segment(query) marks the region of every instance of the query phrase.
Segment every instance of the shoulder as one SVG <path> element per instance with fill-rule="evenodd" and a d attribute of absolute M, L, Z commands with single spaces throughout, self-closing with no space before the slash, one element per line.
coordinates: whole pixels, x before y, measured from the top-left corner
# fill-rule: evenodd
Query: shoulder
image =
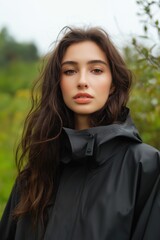
<path fill-rule="evenodd" d="M 18 185 L 17 182 L 16 182 L 12 189 L 10 196 L 7 203 L 1 219 L 0 224 L 0 235 L 2 240 L 9 239 L 13 239 L 15 238 L 16 224 L 16 218 L 15 220 L 12 216 L 14 210 L 18 203 L 19 195 Z"/>
<path fill-rule="evenodd" d="M 20 197 L 19 184 L 16 182 L 18 181 L 16 181 L 13 187 L 8 200 L 5 210 L 6 211 L 11 213 L 17 205 L 19 201 Z"/>
<path fill-rule="evenodd" d="M 142 166 L 146 171 L 150 169 L 154 170 L 155 169 L 160 171 L 160 151 L 157 149 L 147 144 L 143 143 L 137 143 L 129 145 L 128 149 L 128 153 L 134 160 L 137 164 Z"/>

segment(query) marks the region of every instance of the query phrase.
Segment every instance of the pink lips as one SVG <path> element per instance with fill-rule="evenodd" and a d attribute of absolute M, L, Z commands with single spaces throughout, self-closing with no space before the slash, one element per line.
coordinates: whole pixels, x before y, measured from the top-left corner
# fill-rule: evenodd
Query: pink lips
<path fill-rule="evenodd" d="M 73 97 L 73 98 L 76 103 L 84 104 L 87 103 L 91 102 L 93 98 L 94 97 L 87 93 L 79 93 L 77 94 Z"/>

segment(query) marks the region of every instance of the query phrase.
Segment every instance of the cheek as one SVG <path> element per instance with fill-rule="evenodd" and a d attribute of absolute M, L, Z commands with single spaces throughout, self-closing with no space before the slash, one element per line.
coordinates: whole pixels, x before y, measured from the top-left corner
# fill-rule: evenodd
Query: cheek
<path fill-rule="evenodd" d="M 106 80 L 101 82 L 100 81 L 95 84 L 94 87 L 98 94 L 100 94 L 100 96 L 103 95 L 108 95 L 110 93 L 112 82 L 113 81 L 109 79 L 107 82 Z"/>
<path fill-rule="evenodd" d="M 69 93 L 71 88 L 70 84 L 68 83 L 69 82 L 62 79 L 60 83 L 60 85 L 61 91 L 63 96 Z"/>

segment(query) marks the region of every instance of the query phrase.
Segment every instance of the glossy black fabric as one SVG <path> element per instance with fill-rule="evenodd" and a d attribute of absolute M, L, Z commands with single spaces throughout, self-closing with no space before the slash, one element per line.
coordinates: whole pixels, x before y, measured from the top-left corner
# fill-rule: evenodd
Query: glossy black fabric
<path fill-rule="evenodd" d="M 79 131 L 64 128 L 61 138 L 62 143 L 61 154 L 61 165 L 63 168 L 60 178 L 56 199 L 48 207 L 49 218 L 44 237 L 45 240 L 146 240 L 160 240 L 160 155 L 159 151 L 143 143 L 142 142 L 129 116 L 123 124 L 114 124 L 106 126 L 97 127 Z M 1 221 L 0 230 L 0 240 L 7 240 L 11 239 L 22 240 L 30 240 L 41 239 L 41 228 L 40 223 L 35 231 L 32 230 L 29 216 L 24 217 L 17 222 L 15 222 L 8 217 L 18 201 L 18 195 L 17 188 L 15 185 L 7 205 Z"/>

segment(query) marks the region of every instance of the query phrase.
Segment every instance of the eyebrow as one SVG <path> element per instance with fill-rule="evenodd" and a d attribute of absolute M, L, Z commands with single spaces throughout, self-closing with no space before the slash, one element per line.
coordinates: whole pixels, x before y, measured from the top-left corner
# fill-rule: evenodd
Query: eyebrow
<path fill-rule="evenodd" d="M 86 63 L 88 64 L 93 64 L 98 63 L 102 64 L 106 66 L 108 66 L 107 62 L 100 60 L 91 60 Z M 66 61 L 62 63 L 62 66 L 67 65 L 78 65 L 78 62 L 74 61 Z"/>

